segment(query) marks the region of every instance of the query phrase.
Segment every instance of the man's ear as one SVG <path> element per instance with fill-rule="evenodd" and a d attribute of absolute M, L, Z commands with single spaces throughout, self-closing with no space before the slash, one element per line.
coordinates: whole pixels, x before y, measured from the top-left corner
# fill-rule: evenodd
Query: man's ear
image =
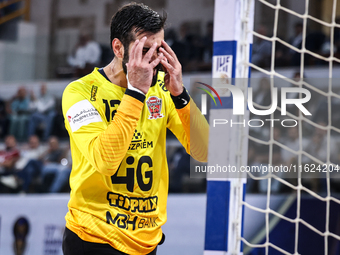
<path fill-rule="evenodd" d="M 124 55 L 124 47 L 122 43 L 119 39 L 115 38 L 114 40 L 113 38 L 112 44 L 112 48 L 115 56 L 119 58 L 123 59 Z"/>

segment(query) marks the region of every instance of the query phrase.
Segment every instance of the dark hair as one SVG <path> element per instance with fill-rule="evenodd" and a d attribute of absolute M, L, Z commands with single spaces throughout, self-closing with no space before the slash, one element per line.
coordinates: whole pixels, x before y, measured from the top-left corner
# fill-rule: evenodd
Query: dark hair
<path fill-rule="evenodd" d="M 112 49 L 112 41 L 116 38 L 120 40 L 125 48 L 128 48 L 129 44 L 134 40 L 134 36 L 133 32 L 137 34 L 138 33 L 147 32 L 156 33 L 163 29 L 164 27 L 167 16 L 165 12 L 163 12 L 163 16 L 161 16 L 156 12 L 151 9 L 147 6 L 143 4 L 134 2 L 121 7 L 114 15 L 111 20 L 110 33 L 110 44 Z"/>

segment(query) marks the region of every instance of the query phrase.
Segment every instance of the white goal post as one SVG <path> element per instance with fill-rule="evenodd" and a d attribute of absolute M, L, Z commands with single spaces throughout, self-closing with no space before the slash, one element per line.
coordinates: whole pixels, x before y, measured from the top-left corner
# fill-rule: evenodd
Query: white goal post
<path fill-rule="evenodd" d="M 213 66 L 212 74 L 213 78 L 213 84 L 221 78 L 226 78 L 230 81 L 235 78 L 248 78 L 249 72 L 249 68 L 245 63 L 249 61 L 251 51 L 252 35 L 247 32 L 253 29 L 253 25 L 254 5 L 253 1 L 243 0 L 234 0 L 230 1 L 216 0 L 215 5 L 214 32 L 214 43 Z M 245 190 L 245 176 L 233 177 L 226 174 L 221 175 L 207 176 L 207 213 L 206 222 L 205 255 L 230 254 L 242 254 L 243 246 L 239 237 L 242 236 L 242 227 L 243 207 L 241 203 L 244 198 Z M 228 128 L 219 126 L 215 128 L 210 128 L 209 141 L 209 146 L 208 165 L 230 165 L 238 167 L 247 163 L 247 141 L 248 128 Z M 249 115 L 248 109 L 243 116 L 233 115 L 232 102 L 231 94 L 226 93 L 223 89 L 215 84 L 214 86 L 219 93 L 222 99 L 222 106 L 217 109 L 210 109 L 210 124 L 215 119 L 228 119 L 236 123 L 240 122 L 242 117 L 248 119 Z M 248 85 L 246 79 L 235 79 L 235 84 L 231 84 L 240 88 L 244 92 Z"/>

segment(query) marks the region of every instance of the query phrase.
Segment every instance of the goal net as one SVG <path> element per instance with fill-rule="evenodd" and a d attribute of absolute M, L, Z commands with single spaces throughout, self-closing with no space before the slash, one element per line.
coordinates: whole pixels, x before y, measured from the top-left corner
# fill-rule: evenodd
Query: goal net
<path fill-rule="evenodd" d="M 337 0 L 314 1 L 254 0 L 235 0 L 236 12 L 240 11 L 239 18 L 234 19 L 237 49 L 233 70 L 234 86 L 246 83 L 236 80 L 247 80 L 248 89 L 240 87 L 244 94 L 246 112 L 243 116 L 242 125 L 234 126 L 229 122 L 240 123 L 240 118 L 230 113 L 226 119 L 224 110 L 213 108 L 210 112 L 210 128 L 224 124 L 224 130 L 233 134 L 225 140 L 217 130 L 210 131 L 209 160 L 208 165 L 223 165 L 226 160 L 237 169 L 239 175 L 225 174 L 221 177 L 208 177 L 208 191 L 205 254 L 339 254 L 340 250 L 340 157 L 339 149 L 340 141 L 340 115 L 338 109 L 340 105 L 340 70 L 337 66 L 340 62 L 340 17 L 340 7 L 337 8 Z M 227 149 L 225 160 L 211 154 L 218 141 L 233 143 Z M 219 210 L 227 214 L 224 231 L 211 230 L 211 225 L 216 225 L 218 221 L 210 219 L 221 217 L 218 213 L 214 215 L 213 211 Z M 216 194 L 227 193 L 224 198 L 227 202 L 222 205 Z M 214 47 L 221 43 L 214 34 Z M 255 15 L 255 26 L 249 25 Z M 215 25 L 219 20 L 215 12 Z M 252 59 L 247 53 L 252 51 Z M 213 77 L 218 77 L 213 69 Z M 231 92 L 235 102 L 235 93 Z M 212 244 L 212 235 L 216 244 Z M 219 237 L 222 232 L 226 237 Z M 214 33 L 221 32 L 215 28 Z"/>

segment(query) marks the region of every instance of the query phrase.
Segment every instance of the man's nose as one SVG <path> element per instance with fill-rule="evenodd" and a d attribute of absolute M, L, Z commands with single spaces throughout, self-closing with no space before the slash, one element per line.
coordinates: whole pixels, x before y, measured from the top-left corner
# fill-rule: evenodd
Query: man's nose
<path fill-rule="evenodd" d="M 160 53 L 158 50 L 159 49 L 156 49 L 153 54 L 151 58 L 151 62 L 155 60 L 158 56 Z"/>

